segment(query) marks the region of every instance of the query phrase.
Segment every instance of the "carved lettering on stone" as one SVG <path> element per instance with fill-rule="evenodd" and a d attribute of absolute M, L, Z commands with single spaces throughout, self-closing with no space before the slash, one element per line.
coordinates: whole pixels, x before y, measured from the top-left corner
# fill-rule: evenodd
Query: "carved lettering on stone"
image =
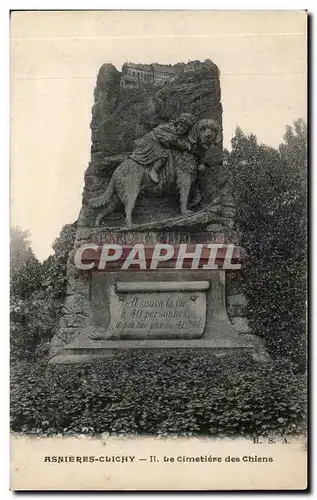
<path fill-rule="evenodd" d="M 204 330 L 206 318 L 206 291 L 193 290 L 189 287 L 184 291 L 141 291 L 124 293 L 115 291 L 115 287 L 110 288 L 110 324 L 105 336 L 106 339 L 123 338 L 137 339 L 144 338 L 198 338 L 202 336 Z"/>

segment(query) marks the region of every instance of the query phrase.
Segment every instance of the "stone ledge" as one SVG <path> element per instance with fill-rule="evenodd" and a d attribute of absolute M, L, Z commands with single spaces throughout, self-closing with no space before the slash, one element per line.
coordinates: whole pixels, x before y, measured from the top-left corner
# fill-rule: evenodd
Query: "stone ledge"
<path fill-rule="evenodd" d="M 97 350 L 119 349 L 123 350 L 130 349 L 149 349 L 153 348 L 157 349 L 172 348 L 178 349 L 179 348 L 248 348 L 254 348 L 251 343 L 242 339 L 238 336 L 223 335 L 222 337 L 216 336 L 214 338 L 186 339 L 150 339 L 128 340 L 92 340 L 88 338 L 81 338 L 63 347 L 63 352 L 70 351 L 77 351 L 82 352 L 86 350 L 93 352 Z"/>
<path fill-rule="evenodd" d="M 159 282 L 155 281 L 123 282 L 118 281 L 115 287 L 117 292 L 123 292 L 127 293 L 138 292 L 173 292 L 196 291 L 205 291 L 209 289 L 210 285 L 209 281 L 193 281 L 181 282 L 163 281 Z"/>
<path fill-rule="evenodd" d="M 75 352 L 71 353 L 60 354 L 54 357 L 49 361 L 49 365 L 64 364 L 90 364 L 98 360 L 110 358 L 114 357 L 119 354 L 128 351 L 145 350 L 143 351 L 150 352 L 165 353 L 178 352 L 181 350 L 187 350 L 191 352 L 201 352 L 204 354 L 219 356 L 226 356 L 235 353 L 250 353 L 251 357 L 254 357 L 260 355 L 255 351 L 253 347 L 245 348 L 247 347 L 235 347 L 227 348 L 229 347 L 207 348 L 206 346 L 176 347 L 149 347 L 141 349 L 136 347 L 130 349 L 126 348 L 122 349 L 122 347 L 100 350 L 94 353 L 86 353 L 79 354 Z"/>
<path fill-rule="evenodd" d="M 183 350 L 198 351 L 221 356 L 230 354 L 234 352 L 248 352 L 252 355 L 257 353 L 257 349 L 251 344 L 239 338 L 223 337 L 225 338 L 205 339 L 186 339 L 182 340 L 172 339 L 164 339 L 156 340 L 152 339 L 134 340 L 85 340 L 85 342 L 78 340 L 63 347 L 61 352 L 50 360 L 49 364 L 91 363 L 98 359 L 108 358 L 127 351 L 143 350 L 147 352 L 166 352 Z"/>

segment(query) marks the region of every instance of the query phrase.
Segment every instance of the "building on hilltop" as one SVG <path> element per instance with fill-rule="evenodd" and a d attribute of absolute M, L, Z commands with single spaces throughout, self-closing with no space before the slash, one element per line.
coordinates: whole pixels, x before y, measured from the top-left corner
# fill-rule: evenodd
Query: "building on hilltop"
<path fill-rule="evenodd" d="M 204 68 L 210 68 L 215 66 L 210 59 L 206 59 L 203 63 L 197 60 L 188 62 L 187 64 L 182 63 L 178 63 L 173 66 L 171 65 L 162 65 L 157 63 L 147 64 L 125 63 L 122 67 L 122 74 L 120 82 L 120 87 L 127 89 L 150 85 L 159 86 L 164 85 L 175 80 L 176 77 L 184 73 L 197 71 L 201 71 Z"/>
<path fill-rule="evenodd" d="M 122 76 L 120 81 L 120 85 L 124 88 L 136 88 L 142 85 L 153 84 L 153 73 L 151 65 L 139 64 L 129 63 L 125 63 L 122 68 Z"/>
<path fill-rule="evenodd" d="M 175 78 L 176 74 L 172 66 L 162 65 L 156 63 L 152 64 L 145 64 L 125 63 L 122 67 L 122 76 L 120 82 L 120 86 L 124 88 L 137 88 L 141 86 L 152 85 L 156 86 L 163 85 Z"/>
<path fill-rule="evenodd" d="M 154 81 L 154 85 L 163 85 L 174 79 L 176 75 L 174 68 L 171 66 L 162 65 L 155 63 L 151 66 L 153 67 Z"/>
<path fill-rule="evenodd" d="M 198 60 L 193 61 L 189 61 L 185 66 L 184 71 L 184 73 L 197 71 L 201 71 L 204 68 L 211 68 L 216 67 L 213 62 L 209 59 L 207 59 L 202 62 L 201 62 Z"/>
<path fill-rule="evenodd" d="M 202 63 L 198 60 L 194 60 L 196 61 L 189 61 L 186 65 L 184 69 L 185 74 L 187 72 L 196 71 L 202 68 Z"/>

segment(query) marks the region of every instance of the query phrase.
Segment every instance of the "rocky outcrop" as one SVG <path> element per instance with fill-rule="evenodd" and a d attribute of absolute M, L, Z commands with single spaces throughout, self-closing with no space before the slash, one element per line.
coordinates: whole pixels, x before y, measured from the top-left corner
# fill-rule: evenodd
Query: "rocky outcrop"
<path fill-rule="evenodd" d="M 197 119 L 214 118 L 222 127 L 222 112 L 219 75 L 219 71 L 216 65 L 210 63 L 200 71 L 184 73 L 180 71 L 174 81 L 160 87 L 150 86 L 133 89 L 120 89 L 120 73 L 112 64 L 104 64 L 99 71 L 95 90 L 91 124 L 92 135 L 91 160 L 85 174 L 85 183 L 82 208 L 78 220 L 79 228 L 93 228 L 96 211 L 88 207 L 89 199 L 103 193 L 115 168 L 124 160 L 133 149 L 135 140 L 141 137 L 158 125 L 173 119 L 185 112 L 192 113 Z M 212 147 L 208 153 L 209 170 L 200 174 L 197 181 L 202 194 L 202 201 L 196 210 L 201 210 L 210 205 L 222 205 L 221 213 L 218 222 L 221 226 L 232 218 L 233 204 L 226 185 L 226 179 L 222 170 L 222 143 L 217 147 Z M 151 197 L 150 203 L 146 196 L 140 194 L 134 210 L 135 223 L 143 223 L 148 218 L 154 221 L 156 213 L 162 219 L 178 216 L 178 206 L 166 197 L 161 195 Z M 122 214 L 114 214 L 105 225 L 124 226 L 124 221 Z"/>
<path fill-rule="evenodd" d="M 75 247 L 88 240 L 101 243 L 106 240 L 112 228 L 122 228 L 124 224 L 123 210 L 111 214 L 105 223 L 105 227 L 95 228 L 96 210 L 89 207 L 88 202 L 91 197 L 96 197 L 104 192 L 115 169 L 127 157 L 134 147 L 134 141 L 159 125 L 175 118 L 182 113 L 192 113 L 197 119 L 210 118 L 214 119 L 222 126 L 222 109 L 219 76 L 219 71 L 216 65 L 211 63 L 197 72 L 182 72 L 182 65 L 178 65 L 179 71 L 174 81 L 160 87 L 149 86 L 132 89 L 123 89 L 120 85 L 121 74 L 112 64 L 105 64 L 100 68 L 94 93 L 94 103 L 92 109 L 91 132 L 92 141 L 90 162 L 85 174 L 85 182 L 81 209 L 78 217 Z M 232 243 L 236 243 L 234 224 L 234 207 L 228 186 L 227 179 L 222 167 L 222 143 L 208 150 L 208 168 L 196 179 L 203 199 L 190 216 L 180 217 L 178 205 L 172 198 L 161 194 L 150 197 L 140 194 L 133 213 L 133 220 L 137 226 L 133 231 L 156 231 L 156 236 L 161 232 L 167 231 L 180 241 L 187 241 L 187 234 L 194 235 L 198 242 L 201 235 L 211 241 L 223 241 L 227 238 Z M 61 348 L 76 338 L 85 327 L 90 309 L 89 276 L 75 268 L 71 252 L 67 267 L 67 294 L 63 309 L 58 331 L 51 343 L 51 356 L 57 355 Z M 229 305 L 232 309 L 235 305 L 229 301 Z"/>

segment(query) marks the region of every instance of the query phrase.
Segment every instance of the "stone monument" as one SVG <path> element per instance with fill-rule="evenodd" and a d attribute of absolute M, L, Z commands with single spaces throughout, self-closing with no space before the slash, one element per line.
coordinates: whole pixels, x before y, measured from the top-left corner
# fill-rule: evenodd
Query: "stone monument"
<path fill-rule="evenodd" d="M 51 343 L 50 363 L 69 363 L 92 362 L 97 358 L 110 357 L 123 350 L 160 350 L 191 349 L 223 355 L 237 351 L 248 352 L 256 359 L 266 361 L 268 357 L 260 340 L 250 332 L 244 315 L 245 299 L 240 288 L 239 271 L 228 268 L 209 268 L 206 264 L 183 267 L 173 265 L 181 252 L 186 262 L 190 248 L 198 244 L 205 249 L 210 244 L 235 244 L 236 259 L 239 253 L 234 206 L 222 164 L 222 110 L 218 67 L 208 60 L 191 69 L 180 63 L 169 67 L 169 79 L 147 76 L 148 67 L 163 68 L 159 65 L 128 65 L 123 76 L 112 64 L 104 64 L 99 71 L 95 90 L 91 124 L 92 136 L 91 161 L 86 171 L 82 205 L 79 215 L 74 249 L 70 252 L 67 268 L 67 291 L 58 329 Z M 130 250 L 138 243 L 152 253 L 156 245 L 172 245 L 178 250 L 170 261 L 150 268 L 147 256 L 145 266 L 129 266 L 104 270 L 94 264 L 97 248 L 102 252 L 103 245 L 115 244 Z M 79 269 L 74 260 L 77 251 L 89 243 L 96 250 L 85 253 L 86 270 Z M 144 76 L 134 81 L 127 72 L 130 66 Z"/>

